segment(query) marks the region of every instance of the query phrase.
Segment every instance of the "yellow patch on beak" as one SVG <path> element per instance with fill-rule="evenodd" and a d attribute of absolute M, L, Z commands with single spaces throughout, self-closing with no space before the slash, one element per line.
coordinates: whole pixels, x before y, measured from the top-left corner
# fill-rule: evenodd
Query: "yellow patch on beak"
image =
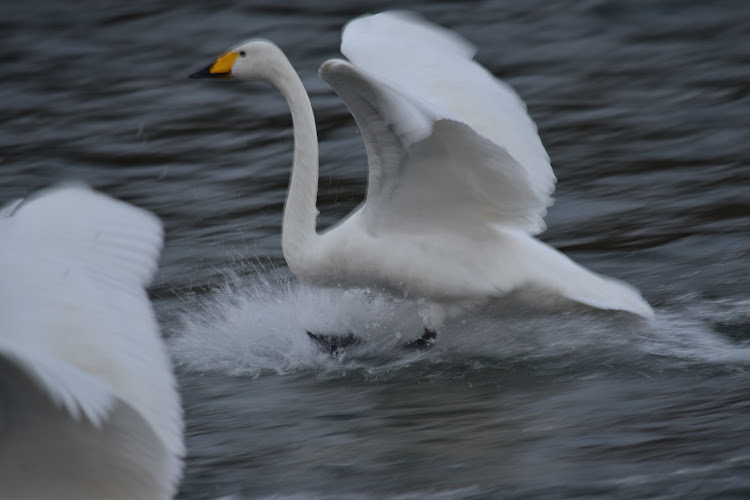
<path fill-rule="evenodd" d="M 210 74 L 225 74 L 230 73 L 233 65 L 235 61 L 239 54 L 230 52 L 219 57 L 216 61 L 210 68 Z"/>

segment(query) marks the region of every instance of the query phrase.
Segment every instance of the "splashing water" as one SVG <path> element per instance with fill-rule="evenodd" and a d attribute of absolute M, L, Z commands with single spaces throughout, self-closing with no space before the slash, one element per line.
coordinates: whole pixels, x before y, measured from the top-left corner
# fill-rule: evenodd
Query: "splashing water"
<path fill-rule="evenodd" d="M 437 345 L 429 351 L 410 351 L 402 348 L 403 344 L 421 334 L 420 303 L 406 299 L 399 299 L 378 291 L 358 289 L 322 289 L 291 281 L 275 270 L 254 273 L 250 283 L 229 275 L 226 284 L 207 300 L 189 302 L 171 339 L 171 347 L 177 364 L 191 371 L 217 371 L 230 375 L 253 376 L 309 371 L 338 372 L 341 368 L 363 370 L 366 376 L 396 376 L 405 370 L 452 372 L 502 367 L 511 369 L 523 366 L 554 373 L 589 372 L 624 364 L 644 370 L 684 369 L 693 365 L 709 365 L 744 371 L 750 366 L 750 301 L 706 301 L 697 309 L 693 298 L 660 310 L 653 321 L 645 321 L 625 314 L 583 310 L 544 312 L 507 300 L 448 322 L 439 336 Z M 354 334 L 365 342 L 333 357 L 321 351 L 307 336 L 307 332 L 334 334 Z"/>
<path fill-rule="evenodd" d="M 177 363 L 198 371 L 221 371 L 229 374 L 257 376 L 265 372 L 284 373 L 324 368 L 344 361 L 348 356 L 345 352 L 334 361 L 311 342 L 306 332 L 341 334 L 353 333 L 365 341 L 365 347 L 353 349 L 360 356 L 366 356 L 389 344 L 396 344 L 402 335 L 401 331 L 419 333 L 419 317 L 414 303 L 407 301 L 397 301 L 383 294 L 367 290 L 320 289 L 296 283 L 280 277 L 272 271 L 269 276 L 255 275 L 253 283 L 244 285 L 235 277 L 229 277 L 226 285 L 206 302 L 190 305 L 192 311 L 183 315 L 180 328 L 171 345 Z"/>

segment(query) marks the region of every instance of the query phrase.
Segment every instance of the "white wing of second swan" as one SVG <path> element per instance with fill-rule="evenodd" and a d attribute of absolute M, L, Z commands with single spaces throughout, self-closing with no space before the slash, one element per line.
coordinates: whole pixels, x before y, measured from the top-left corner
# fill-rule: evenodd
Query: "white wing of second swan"
<path fill-rule="evenodd" d="M 348 23 L 343 32 L 341 50 L 354 67 L 348 73 L 354 73 L 371 88 L 368 92 L 358 89 L 375 113 L 382 115 L 380 126 L 389 128 L 398 144 L 384 144 L 384 134 L 357 119 L 368 116 L 364 107 L 352 109 L 352 91 L 336 80 L 347 77 L 335 70 L 346 62 L 332 61 L 323 66 L 321 73 L 352 110 L 367 143 L 370 168 L 368 203 L 382 201 L 378 213 L 388 206 L 394 214 L 422 215 L 421 225 L 433 218 L 444 228 L 452 215 L 440 207 L 449 207 L 461 225 L 469 212 L 487 222 L 516 227 L 534 235 L 545 229 L 543 218 L 551 201 L 555 180 L 547 154 L 523 102 L 514 91 L 473 60 L 475 48 L 456 34 L 409 13 L 388 12 L 372 16 L 364 16 Z"/>
<path fill-rule="evenodd" d="M 0 397 L 0 413 L 6 419 L 0 427 L 0 497 L 27 498 L 172 498 L 181 472 L 183 449 L 181 406 L 172 369 L 145 288 L 151 281 L 162 244 L 161 222 L 149 213 L 80 186 L 50 189 L 1 211 L 0 220 Z"/>

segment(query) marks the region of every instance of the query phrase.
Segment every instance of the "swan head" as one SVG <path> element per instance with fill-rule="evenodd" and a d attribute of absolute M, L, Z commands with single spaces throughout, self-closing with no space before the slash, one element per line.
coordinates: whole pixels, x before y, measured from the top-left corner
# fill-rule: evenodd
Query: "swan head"
<path fill-rule="evenodd" d="M 245 42 L 217 57 L 213 63 L 204 68 L 189 75 L 192 78 L 228 79 L 234 77 L 242 79 L 269 82 L 275 79 L 275 70 L 280 60 L 285 60 L 283 53 L 274 43 L 264 39 L 254 39 Z"/>

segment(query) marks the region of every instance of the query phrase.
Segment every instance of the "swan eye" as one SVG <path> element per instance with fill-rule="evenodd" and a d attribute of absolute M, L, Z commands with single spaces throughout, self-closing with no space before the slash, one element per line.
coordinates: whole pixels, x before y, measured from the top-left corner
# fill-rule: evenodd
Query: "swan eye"
<path fill-rule="evenodd" d="M 246 52 L 244 51 L 240 51 L 239 54 L 241 57 L 245 57 L 246 56 Z"/>

